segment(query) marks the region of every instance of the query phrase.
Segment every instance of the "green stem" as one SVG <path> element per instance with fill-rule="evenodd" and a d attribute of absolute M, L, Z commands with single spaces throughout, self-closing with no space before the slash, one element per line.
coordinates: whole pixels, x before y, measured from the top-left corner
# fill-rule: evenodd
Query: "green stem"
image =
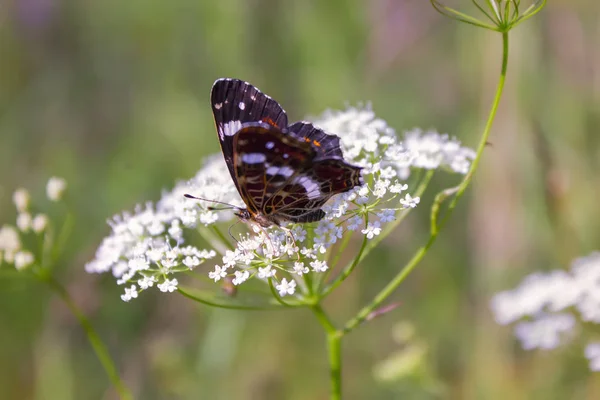
<path fill-rule="evenodd" d="M 337 330 L 319 303 L 317 303 L 311 307 L 311 309 L 326 332 L 327 341 L 328 357 L 330 372 L 330 400 L 341 400 L 342 387 L 341 384 L 341 341 L 344 333 Z"/>
<path fill-rule="evenodd" d="M 471 165 L 469 170 L 458 187 L 455 195 L 448 209 L 440 227 L 438 227 L 436 219 L 438 214 L 433 212 L 432 230 L 429 238 L 426 244 L 420 248 L 407 264 L 403 268 L 374 298 L 370 303 L 359 311 L 356 316 L 346 323 L 342 331 L 344 333 L 350 332 L 368 318 L 397 288 L 425 256 L 430 248 L 434 243 L 440 230 L 445 224 L 455 207 L 458 200 L 463 194 L 471 181 L 480 161 L 484 149 L 488 140 L 502 94 L 505 82 L 508 62 L 508 32 L 502 32 L 503 48 L 503 55 L 501 72 L 494 99 L 488 118 L 477 149 L 476 156 Z M 439 202 L 443 201 L 443 197 L 438 196 L 434 207 L 439 207 Z"/>
<path fill-rule="evenodd" d="M 121 399 L 128 400 L 133 399 L 129 390 L 121 380 L 113 361 L 106 347 L 93 327 L 87 318 L 78 307 L 65 288 L 49 274 L 38 274 L 39 278 L 50 286 L 60 297 L 66 304 L 78 321 L 85 332 L 89 341 L 93 348 L 96 355 L 100 361 L 105 371 L 119 395 Z"/>
<path fill-rule="evenodd" d="M 368 240 L 366 235 L 363 235 L 363 240 L 359 251 L 353 261 L 344 268 L 341 272 L 335 279 L 323 292 L 322 297 L 324 297 L 331 293 L 338 286 L 351 274 L 354 269 L 363 258 L 363 254 L 367 246 Z M 365 229 L 368 225 L 368 214 L 365 217 Z"/>

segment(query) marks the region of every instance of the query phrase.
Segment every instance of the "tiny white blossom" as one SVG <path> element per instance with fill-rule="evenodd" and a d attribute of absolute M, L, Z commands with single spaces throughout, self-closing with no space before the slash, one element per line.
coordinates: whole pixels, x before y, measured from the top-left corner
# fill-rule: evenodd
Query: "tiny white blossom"
<path fill-rule="evenodd" d="M 18 227 L 21 232 L 28 232 L 31 227 L 32 222 L 32 218 L 30 214 L 26 212 L 23 212 L 18 214 L 16 222 L 17 227 Z"/>
<path fill-rule="evenodd" d="M 157 280 L 155 276 L 144 276 L 143 278 L 138 280 L 137 282 L 140 287 L 140 288 L 144 290 L 149 288 L 152 287 Z"/>
<path fill-rule="evenodd" d="M 377 213 L 380 222 L 383 223 L 391 222 L 395 220 L 395 210 L 391 209 L 385 209 Z"/>
<path fill-rule="evenodd" d="M 21 270 L 29 266 L 34 262 L 34 258 L 33 254 L 28 251 L 18 251 L 14 256 L 14 263 L 15 267 L 17 270 Z"/>
<path fill-rule="evenodd" d="M 125 288 L 125 294 L 121 295 L 121 299 L 126 302 L 129 302 L 131 299 L 139 297 L 138 296 L 138 294 L 137 289 L 135 285 L 133 285 L 129 288 Z"/>
<path fill-rule="evenodd" d="M 21 248 L 21 244 L 19 235 L 17 231 L 14 227 L 8 225 L 4 225 L 0 230 L 0 250 L 5 250 L 8 252 L 13 253 Z"/>
<path fill-rule="evenodd" d="M 34 217 L 32 222 L 31 225 L 34 232 L 39 234 L 40 233 L 44 231 L 48 223 L 48 217 L 44 214 L 39 214 Z"/>
<path fill-rule="evenodd" d="M 158 289 L 162 292 L 173 292 L 177 289 L 178 281 L 177 279 L 167 279 L 162 283 L 157 285 Z"/>
<path fill-rule="evenodd" d="M 385 180 L 378 180 L 376 181 L 374 186 L 373 193 L 375 197 L 380 198 L 384 197 L 387 192 L 388 187 L 389 187 L 390 182 L 391 181 L 383 179 Z"/>
<path fill-rule="evenodd" d="M 420 202 L 420 197 L 414 197 L 414 198 L 408 193 L 407 193 L 404 198 L 400 200 L 400 202 L 404 207 L 405 208 L 415 208 Z"/>
<path fill-rule="evenodd" d="M 400 193 L 403 191 L 408 189 L 408 185 L 406 184 L 402 184 L 398 182 L 396 183 L 395 183 L 389 187 L 390 192 L 395 193 Z"/>
<path fill-rule="evenodd" d="M 239 270 L 234 272 L 235 277 L 232 281 L 233 284 L 237 286 L 244 282 L 249 278 L 250 274 L 248 270 L 240 271 Z"/>
<path fill-rule="evenodd" d="M 372 223 L 368 223 L 368 227 L 362 230 L 361 229 L 361 233 L 365 234 L 367 238 L 367 239 L 371 239 L 375 236 L 377 236 L 381 233 L 380 222 L 376 221 Z"/>
<path fill-rule="evenodd" d="M 227 271 L 226 273 L 227 268 L 226 266 L 222 267 L 218 265 L 215 265 L 215 270 L 210 272 L 209 273 L 209 278 L 214 280 L 216 282 L 223 278 L 227 276 Z"/>
<path fill-rule="evenodd" d="M 29 206 L 30 200 L 30 195 L 27 190 L 23 188 L 18 188 L 13 194 L 13 201 L 18 212 L 22 213 L 26 212 Z"/>
<path fill-rule="evenodd" d="M 293 279 L 288 282 L 285 277 L 283 278 L 280 284 L 276 285 L 276 289 L 278 290 L 279 294 L 279 296 L 292 295 L 295 293 L 296 286 L 296 282 Z"/>
<path fill-rule="evenodd" d="M 350 218 L 346 226 L 347 230 L 353 231 L 357 229 L 364 224 L 363 218 L 359 216 L 355 216 L 351 218 Z"/>
<path fill-rule="evenodd" d="M 276 272 L 272 267 L 271 265 L 267 265 L 267 266 L 258 268 L 258 277 L 261 279 L 266 279 L 275 276 Z"/>
<path fill-rule="evenodd" d="M 299 275 L 301 275 L 305 274 L 309 272 L 309 268 L 305 266 L 305 265 L 303 262 L 297 261 L 295 262 L 294 263 L 294 272 Z"/>
<path fill-rule="evenodd" d="M 192 269 L 197 266 L 200 265 L 201 262 L 199 258 L 195 256 L 188 256 L 183 260 L 183 264 L 189 268 Z"/>
<path fill-rule="evenodd" d="M 561 344 L 561 340 L 566 333 L 571 331 L 575 324 L 575 318 L 570 314 L 553 314 L 543 316 L 531 322 L 525 321 L 520 323 L 515 326 L 515 335 L 521 342 L 523 348 L 527 350 L 536 348 L 545 349 L 552 349 Z"/>
<path fill-rule="evenodd" d="M 52 201 L 57 201 L 61 199 L 63 193 L 66 188 L 67 184 L 65 179 L 57 177 L 51 177 L 48 182 L 46 188 L 47 197 Z"/>
<path fill-rule="evenodd" d="M 317 260 L 313 260 L 315 261 L 310 262 L 310 266 L 311 266 L 314 272 L 325 272 L 328 268 L 326 261 Z"/>
<path fill-rule="evenodd" d="M 589 360 L 590 370 L 596 372 L 600 372 L 600 343 L 596 342 L 592 342 L 587 345 L 585 349 L 585 357 Z"/>

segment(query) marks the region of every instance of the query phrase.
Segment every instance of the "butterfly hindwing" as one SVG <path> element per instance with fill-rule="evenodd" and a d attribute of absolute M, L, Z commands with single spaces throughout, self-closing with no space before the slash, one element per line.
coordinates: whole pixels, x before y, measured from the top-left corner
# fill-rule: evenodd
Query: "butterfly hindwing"
<path fill-rule="evenodd" d="M 241 195 L 245 200 L 251 214 L 259 213 L 277 223 L 285 221 L 296 222 L 311 222 L 321 220 L 326 214 L 320 209 L 331 196 L 347 191 L 361 183 L 360 168 L 346 164 L 342 158 L 330 158 L 320 159 L 319 153 L 310 141 L 300 140 L 292 135 L 285 135 L 277 128 L 264 123 L 246 123 L 234 138 L 234 168 Z"/>
<path fill-rule="evenodd" d="M 289 133 L 299 138 L 300 139 L 312 144 L 317 151 L 320 158 L 329 157 L 337 157 L 344 158 L 340 146 L 340 140 L 338 136 L 325 133 L 324 131 L 316 127 L 310 123 L 301 121 L 302 122 L 296 122 L 289 126 L 288 129 Z"/>

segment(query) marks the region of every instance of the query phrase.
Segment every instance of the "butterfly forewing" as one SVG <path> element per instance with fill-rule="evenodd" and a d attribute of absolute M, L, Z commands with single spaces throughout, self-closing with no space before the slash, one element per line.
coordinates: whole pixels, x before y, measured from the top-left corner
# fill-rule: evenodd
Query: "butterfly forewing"
<path fill-rule="evenodd" d="M 222 78 L 216 81 L 213 85 L 211 93 L 211 104 L 216 127 L 223 154 L 234 182 L 235 177 L 232 165 L 233 157 L 233 138 L 240 129 L 244 123 L 250 122 L 263 121 L 281 128 L 287 127 L 287 116 L 285 112 L 277 102 L 247 82 L 235 79 Z"/>

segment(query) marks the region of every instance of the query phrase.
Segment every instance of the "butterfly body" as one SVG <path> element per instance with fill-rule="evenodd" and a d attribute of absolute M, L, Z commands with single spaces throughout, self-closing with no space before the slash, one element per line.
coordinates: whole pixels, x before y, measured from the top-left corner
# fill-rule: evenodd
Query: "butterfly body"
<path fill-rule="evenodd" d="M 287 115 L 278 103 L 248 83 L 234 79 L 219 79 L 214 83 L 211 95 L 211 103 L 221 146 L 226 163 L 238 191 L 247 208 L 240 209 L 237 214 L 242 220 L 252 221 L 263 227 L 291 222 L 299 223 L 320 221 L 326 213 L 320 208 L 334 195 L 348 191 L 357 186 L 362 185 L 361 168 L 347 163 L 344 159 L 337 136 L 328 134 L 308 122 L 297 122 L 288 126 Z"/>

